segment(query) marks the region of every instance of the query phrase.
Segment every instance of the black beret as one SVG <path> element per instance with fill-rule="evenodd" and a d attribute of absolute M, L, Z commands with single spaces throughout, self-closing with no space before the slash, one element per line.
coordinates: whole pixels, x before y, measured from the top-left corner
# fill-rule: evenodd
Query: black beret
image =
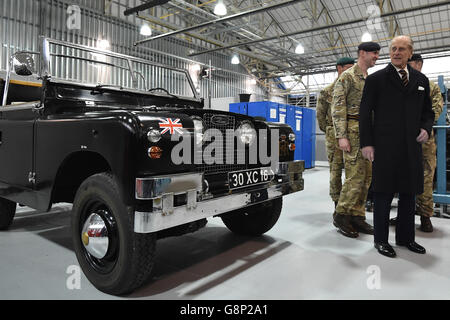
<path fill-rule="evenodd" d="M 421 55 L 419 54 L 413 54 L 411 58 L 410 57 L 409 61 L 416 61 L 423 62 L 423 59 Z"/>
<path fill-rule="evenodd" d="M 338 59 L 336 63 L 336 65 L 340 65 L 343 66 L 349 64 L 355 64 L 355 60 L 352 58 L 348 57 L 344 57 L 339 59 Z"/>
<path fill-rule="evenodd" d="M 372 52 L 379 51 L 381 48 L 379 44 L 375 42 L 363 42 L 358 46 L 358 50 L 364 50 L 362 51 Z"/>

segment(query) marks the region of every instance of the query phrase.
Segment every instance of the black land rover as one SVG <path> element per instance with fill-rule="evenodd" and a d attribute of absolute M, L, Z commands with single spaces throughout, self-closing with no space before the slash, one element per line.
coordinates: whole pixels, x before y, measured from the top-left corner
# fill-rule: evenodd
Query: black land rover
<path fill-rule="evenodd" d="M 17 203 L 41 210 L 50 210 L 53 203 L 64 202 L 73 203 L 71 225 L 73 244 L 78 261 L 87 278 L 100 290 L 112 294 L 125 294 L 139 287 L 151 275 L 157 239 L 189 233 L 205 226 L 208 218 L 218 216 L 231 231 L 240 234 L 258 236 L 272 228 L 280 216 L 283 195 L 303 190 L 304 161 L 294 161 L 295 136 L 289 126 L 243 115 L 209 109 L 205 109 L 188 72 L 138 58 L 41 37 L 40 52 L 17 52 L 12 56 L 5 80 L 1 78 L 0 139 L 0 229 L 6 230 L 13 221 Z M 27 81 L 37 74 L 39 81 Z"/>

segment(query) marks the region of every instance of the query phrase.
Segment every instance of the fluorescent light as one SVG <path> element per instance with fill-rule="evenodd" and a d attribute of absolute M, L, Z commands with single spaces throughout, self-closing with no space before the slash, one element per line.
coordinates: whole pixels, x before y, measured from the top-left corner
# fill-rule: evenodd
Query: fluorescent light
<path fill-rule="evenodd" d="M 372 41 L 372 37 L 370 33 L 367 32 L 363 34 L 361 40 L 363 42 L 368 42 Z"/>
<path fill-rule="evenodd" d="M 97 42 L 97 48 L 101 50 L 107 50 L 110 46 L 110 44 L 108 40 L 104 39 L 99 39 Z"/>
<path fill-rule="evenodd" d="M 223 16 L 227 14 L 227 9 L 223 2 L 223 0 L 219 0 L 215 7 L 214 8 L 214 14 L 221 16 Z"/>
<path fill-rule="evenodd" d="M 298 54 L 303 54 L 305 51 L 303 46 L 301 46 L 303 45 L 299 43 L 296 47 L 295 49 L 295 53 Z"/>
<path fill-rule="evenodd" d="M 239 56 L 236 54 L 235 53 L 232 57 L 231 62 L 231 64 L 238 64 L 240 63 Z"/>
<path fill-rule="evenodd" d="M 251 85 L 256 85 L 257 84 L 257 80 L 253 78 L 252 79 L 251 78 L 249 82 L 250 84 Z"/>
<path fill-rule="evenodd" d="M 150 36 L 152 35 L 152 31 L 149 25 L 145 23 L 141 26 L 140 30 L 140 34 L 144 36 Z"/>

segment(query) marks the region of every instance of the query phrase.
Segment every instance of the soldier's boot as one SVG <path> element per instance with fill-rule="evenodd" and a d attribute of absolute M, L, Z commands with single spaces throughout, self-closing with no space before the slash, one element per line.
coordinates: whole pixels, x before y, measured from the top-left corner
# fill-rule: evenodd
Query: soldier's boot
<path fill-rule="evenodd" d="M 420 218 L 421 222 L 420 230 L 424 232 L 429 232 L 427 233 L 433 232 L 433 227 L 430 218 L 425 216 L 421 216 Z"/>
<path fill-rule="evenodd" d="M 374 234 L 374 228 L 369 224 L 365 221 L 365 217 L 361 216 L 351 216 L 351 223 L 355 230 L 362 233 L 372 235 Z"/>
<path fill-rule="evenodd" d="M 340 233 L 347 237 L 354 238 L 358 237 L 359 236 L 358 232 L 354 229 L 351 223 L 351 216 L 347 215 L 340 214 L 336 214 L 333 223 Z"/>

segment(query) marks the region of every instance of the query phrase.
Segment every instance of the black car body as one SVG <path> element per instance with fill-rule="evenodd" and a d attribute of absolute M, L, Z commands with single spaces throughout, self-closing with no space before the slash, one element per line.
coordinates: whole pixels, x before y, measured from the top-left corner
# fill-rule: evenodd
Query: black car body
<path fill-rule="evenodd" d="M 29 75 L 30 56 L 34 54 L 39 57 L 41 83 L 12 80 L 9 75 L 2 82 L 3 106 L 0 110 L 0 228 L 7 228 L 13 220 L 16 202 L 40 210 L 49 210 L 54 202 L 73 202 L 72 235 L 77 256 L 83 270 L 91 282 L 102 291 L 114 294 L 121 294 L 139 287 L 150 274 L 153 258 L 155 243 L 158 238 L 194 231 L 204 226 L 208 217 L 219 216 L 231 230 L 238 233 L 258 235 L 264 233 L 274 225 L 281 212 L 281 196 L 303 189 L 303 161 L 293 161 L 295 144 L 292 130 L 289 126 L 237 114 L 203 108 L 203 100 L 198 97 L 188 73 L 182 70 L 173 71 L 186 76 L 186 87 L 192 88 L 192 97 L 171 94 L 170 88 L 147 89 L 126 87 L 120 83 L 92 84 L 70 81 L 52 75 L 51 70 L 57 59 L 71 59 L 113 67 L 117 66 L 114 59 L 124 59 L 127 66 L 152 64 L 144 60 L 54 40 L 42 38 L 41 53 L 24 53 L 25 60 L 17 53 L 11 60 L 11 70 L 14 66 L 17 74 Z M 195 138 L 204 138 L 210 128 L 222 134 L 241 128 L 244 123 L 246 132 L 233 138 L 235 143 L 238 138 L 257 139 L 260 132 L 267 132 L 264 143 L 268 144 L 276 133 L 278 155 L 276 163 L 264 164 L 259 161 L 250 163 L 250 145 L 244 145 L 245 153 L 236 149 L 226 150 L 230 140 L 220 142 L 226 151 L 221 154 L 224 163 L 195 163 L 195 150 L 203 152 L 208 144 Z M 180 141 L 174 139 L 177 133 L 188 141 L 193 151 L 188 162 L 175 164 L 171 152 Z M 51 51 L 58 46 L 78 50 L 86 55 L 62 53 L 57 50 Z M 134 87 L 146 70 L 130 70 Z M 104 55 L 110 58 L 94 59 L 94 55 Z M 210 153 L 217 159 L 218 148 Z M 227 154 L 232 161 L 228 164 L 225 158 Z"/>

